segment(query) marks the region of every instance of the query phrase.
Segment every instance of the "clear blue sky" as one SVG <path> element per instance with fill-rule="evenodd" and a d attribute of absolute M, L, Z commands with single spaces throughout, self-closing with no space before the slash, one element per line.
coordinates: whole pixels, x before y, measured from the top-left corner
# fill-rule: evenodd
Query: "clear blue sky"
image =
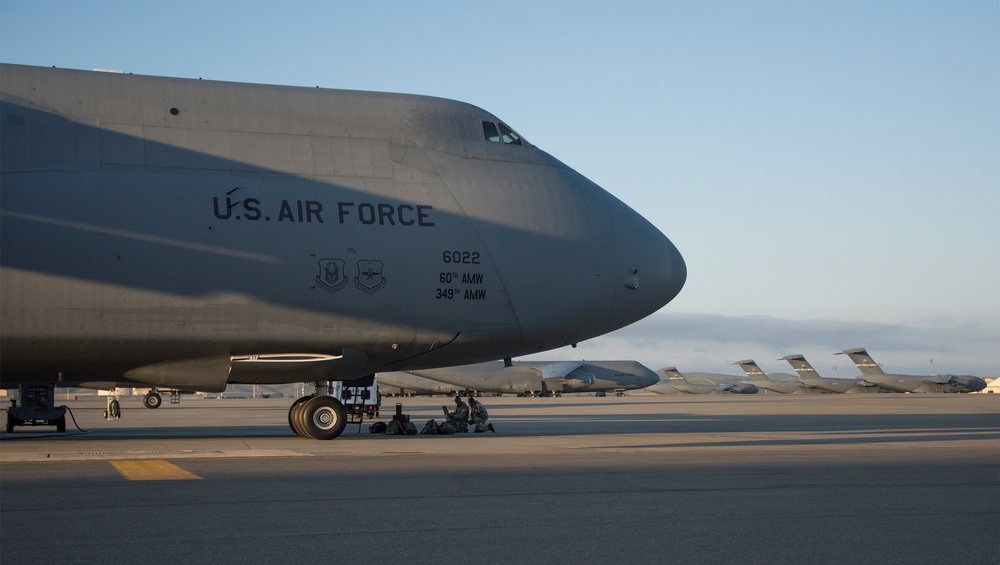
<path fill-rule="evenodd" d="M 677 365 L 681 370 L 733 372 L 732 361 L 753 356 L 766 371 L 789 371 L 776 357 L 803 352 L 823 374 L 857 375 L 835 351 L 862 345 L 891 370 L 1000 376 L 1000 1 L 616 1 L 420 2 L 86 1 L 0 0 L 0 61 L 82 69 L 111 68 L 141 74 L 429 94 L 462 100 L 491 110 L 533 142 L 596 181 L 651 220 L 676 243 L 687 260 L 690 279 L 679 297 L 662 311 L 632 327 L 547 357 L 634 358 L 651 366 Z"/>

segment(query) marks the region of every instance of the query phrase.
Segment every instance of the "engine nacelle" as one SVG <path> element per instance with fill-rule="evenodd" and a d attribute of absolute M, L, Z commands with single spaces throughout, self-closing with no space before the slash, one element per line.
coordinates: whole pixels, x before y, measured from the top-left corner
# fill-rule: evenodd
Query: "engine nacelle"
<path fill-rule="evenodd" d="M 575 370 L 559 381 L 564 386 L 564 391 L 579 391 L 586 390 L 595 384 L 596 378 L 594 374 Z"/>

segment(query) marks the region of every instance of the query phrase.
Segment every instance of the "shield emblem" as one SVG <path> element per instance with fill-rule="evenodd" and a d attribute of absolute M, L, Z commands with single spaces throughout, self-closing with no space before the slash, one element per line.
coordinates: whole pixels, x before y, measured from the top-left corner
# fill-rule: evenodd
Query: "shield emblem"
<path fill-rule="evenodd" d="M 319 273 L 316 277 L 315 281 L 319 287 L 331 293 L 333 293 L 343 288 L 348 283 L 348 278 L 344 272 L 344 261 L 339 259 L 323 259 L 319 261 Z"/>
<path fill-rule="evenodd" d="M 363 260 L 358 262 L 358 275 L 354 280 L 356 286 L 363 291 L 369 294 L 379 291 L 386 285 L 387 281 L 382 272 L 383 266 L 382 261 L 372 260 Z"/>

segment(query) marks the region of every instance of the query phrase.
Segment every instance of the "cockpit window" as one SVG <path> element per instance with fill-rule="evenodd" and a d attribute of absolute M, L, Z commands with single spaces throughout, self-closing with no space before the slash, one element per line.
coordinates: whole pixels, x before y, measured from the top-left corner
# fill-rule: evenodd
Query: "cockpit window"
<path fill-rule="evenodd" d="M 521 145 L 522 143 L 520 137 L 502 122 L 498 124 L 500 129 L 501 137 L 503 143 L 508 144 Z"/>
<path fill-rule="evenodd" d="M 488 141 L 500 143 L 500 136 L 497 129 L 496 125 L 492 122 L 482 121 L 485 137 Z"/>
<path fill-rule="evenodd" d="M 485 139 L 491 142 L 515 145 L 523 145 L 522 138 L 507 126 L 501 122 L 498 123 L 482 121 Z"/>

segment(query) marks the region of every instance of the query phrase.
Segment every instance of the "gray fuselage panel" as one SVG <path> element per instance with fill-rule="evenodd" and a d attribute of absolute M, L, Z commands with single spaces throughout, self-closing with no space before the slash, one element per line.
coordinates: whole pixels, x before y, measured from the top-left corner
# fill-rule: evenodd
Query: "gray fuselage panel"
<path fill-rule="evenodd" d="M 612 196 L 536 147 L 484 141 L 481 122 L 498 119 L 472 105 L 430 97 L 226 83 L 3 65 L 0 307 L 4 382 L 61 377 L 68 381 L 163 373 L 166 366 L 213 367 L 186 386 L 214 389 L 234 380 L 214 367 L 233 356 L 306 353 L 326 356 L 319 375 L 342 379 L 387 368 L 410 368 L 530 353 L 582 340 L 618 328 L 655 311 L 680 291 L 687 271 L 669 240 Z M 253 382 L 290 382 L 286 372 L 253 371 Z M 636 268 L 650 289 L 629 289 L 622 282 Z"/>

